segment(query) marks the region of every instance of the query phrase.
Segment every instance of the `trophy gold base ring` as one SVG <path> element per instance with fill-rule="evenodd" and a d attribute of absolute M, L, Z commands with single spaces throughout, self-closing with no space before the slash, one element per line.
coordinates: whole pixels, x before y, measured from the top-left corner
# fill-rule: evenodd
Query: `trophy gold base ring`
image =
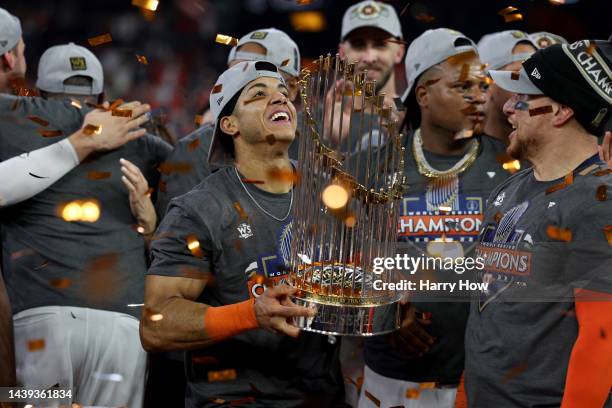
<path fill-rule="evenodd" d="M 317 312 L 314 318 L 299 317 L 294 319 L 293 324 L 302 330 L 329 335 L 362 336 L 371 336 L 389 333 L 398 329 L 400 322 L 400 307 L 399 300 L 391 303 L 362 305 L 343 305 L 327 303 L 323 303 L 318 299 L 309 299 L 292 296 L 292 300 L 296 305 L 306 307 L 316 307 Z"/>

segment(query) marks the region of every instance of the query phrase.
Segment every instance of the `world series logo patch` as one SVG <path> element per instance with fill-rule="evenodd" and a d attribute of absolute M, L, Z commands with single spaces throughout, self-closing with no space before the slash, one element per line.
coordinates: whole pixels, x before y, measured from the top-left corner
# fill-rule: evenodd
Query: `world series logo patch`
<path fill-rule="evenodd" d="M 70 57 L 71 70 L 75 71 L 80 70 L 85 70 L 87 69 L 85 57 Z"/>

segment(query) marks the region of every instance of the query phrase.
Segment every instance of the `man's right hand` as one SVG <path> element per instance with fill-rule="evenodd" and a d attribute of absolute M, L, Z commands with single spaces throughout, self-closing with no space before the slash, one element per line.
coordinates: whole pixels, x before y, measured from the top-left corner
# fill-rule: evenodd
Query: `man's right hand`
<path fill-rule="evenodd" d="M 130 141 L 141 137 L 146 133 L 145 129 L 138 128 L 150 118 L 146 115 L 150 110 L 150 106 L 146 104 L 141 104 L 138 102 L 130 102 L 129 107 L 132 111 L 131 117 L 113 116 L 111 111 L 106 111 L 99 109 L 93 110 L 86 115 L 81 129 L 69 137 L 69 140 L 77 152 L 80 162 L 91 153 L 95 151 L 103 151 L 115 149 Z M 100 126 L 100 133 L 93 133 L 89 134 L 85 131 L 86 125 Z M 125 109 L 122 105 L 121 109 Z"/>
<path fill-rule="evenodd" d="M 435 342 L 435 338 L 426 331 L 423 326 L 431 324 L 431 320 L 427 319 L 417 318 L 415 307 L 409 303 L 402 303 L 402 318 L 399 329 L 391 335 L 390 341 L 395 348 L 407 354 L 412 357 L 419 357 L 429 350 L 431 346 Z"/>
<path fill-rule="evenodd" d="M 297 337 L 300 330 L 296 327 L 291 325 L 290 322 L 293 317 L 313 317 L 317 314 L 315 310 L 295 305 L 291 300 L 289 296 L 295 293 L 298 290 L 287 285 L 279 285 L 265 290 L 263 294 L 256 299 L 254 306 L 256 317 L 259 324 L 260 328 L 267 329 L 278 334 L 284 334 L 293 337 Z"/>

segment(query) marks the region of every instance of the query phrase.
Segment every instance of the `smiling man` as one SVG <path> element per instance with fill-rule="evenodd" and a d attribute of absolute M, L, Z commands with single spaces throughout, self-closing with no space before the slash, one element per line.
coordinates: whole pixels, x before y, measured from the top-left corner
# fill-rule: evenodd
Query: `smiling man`
<path fill-rule="evenodd" d="M 612 326 L 612 172 L 598 156 L 596 135 L 601 135 L 610 122 L 612 114 L 612 43 L 608 41 L 583 41 L 568 44 L 557 44 L 538 51 L 524 62 L 519 72 L 491 71 L 491 75 L 498 86 L 514 94 L 503 108 L 513 129 L 509 137 L 508 153 L 532 162 L 532 167 L 516 174 L 494 190 L 489 198 L 477 251 L 485 260 L 485 269 L 479 273 L 479 281 L 489 283 L 488 289 L 474 299 L 467 328 L 465 382 L 470 407 L 531 407 L 594 408 L 609 407 L 612 402 L 609 396 L 612 385 L 612 343 L 609 337 Z"/>
<path fill-rule="evenodd" d="M 146 280 L 145 302 L 149 308 L 141 319 L 141 338 L 148 351 L 191 350 L 186 359 L 188 378 L 186 407 L 207 407 L 221 404 L 275 407 L 332 406 L 342 398 L 342 381 L 339 371 L 337 344 L 331 344 L 325 336 L 303 332 L 290 325 L 290 317 L 313 316 L 313 311 L 293 305 L 288 296 L 295 291 L 282 283 L 289 255 L 285 249 L 290 245 L 293 184 L 287 177 L 277 178 L 275 174 L 293 171 L 288 156 L 288 148 L 296 134 L 296 112 L 283 79 L 272 63 L 248 61 L 237 64 L 221 74 L 211 94 L 211 106 L 217 121 L 208 160 L 221 167 L 190 192 L 172 201 L 152 247 L 153 261 Z M 163 319 L 150 319 L 159 314 Z"/>

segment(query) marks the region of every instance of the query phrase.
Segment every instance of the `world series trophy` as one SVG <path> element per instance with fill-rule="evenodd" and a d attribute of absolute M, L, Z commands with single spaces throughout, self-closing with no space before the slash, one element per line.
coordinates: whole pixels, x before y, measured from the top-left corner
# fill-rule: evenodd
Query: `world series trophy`
<path fill-rule="evenodd" d="M 300 130 L 298 171 L 301 176 L 297 187 L 296 202 L 293 213 L 293 228 L 290 252 L 290 269 L 287 282 L 299 290 L 291 299 L 298 305 L 317 309 L 315 318 L 299 318 L 294 320 L 295 325 L 304 330 L 330 335 L 369 336 L 391 332 L 399 327 L 400 313 L 399 302 L 400 294 L 381 289 L 382 283 L 394 282 L 398 274 L 396 270 L 375 271 L 373 266 L 374 258 L 393 257 L 396 251 L 399 204 L 404 186 L 404 149 L 401 145 L 398 124 L 393 115 L 393 108 L 384 106 L 384 94 L 377 94 L 375 81 L 368 81 L 366 72 L 356 73 L 356 64 L 328 55 L 317 59 L 312 70 L 304 69 L 300 79 L 300 89 L 303 105 L 303 123 Z M 343 125 L 348 134 L 344 142 L 329 142 L 332 130 L 343 135 Z M 352 141 L 350 135 L 355 133 L 362 139 Z"/>

